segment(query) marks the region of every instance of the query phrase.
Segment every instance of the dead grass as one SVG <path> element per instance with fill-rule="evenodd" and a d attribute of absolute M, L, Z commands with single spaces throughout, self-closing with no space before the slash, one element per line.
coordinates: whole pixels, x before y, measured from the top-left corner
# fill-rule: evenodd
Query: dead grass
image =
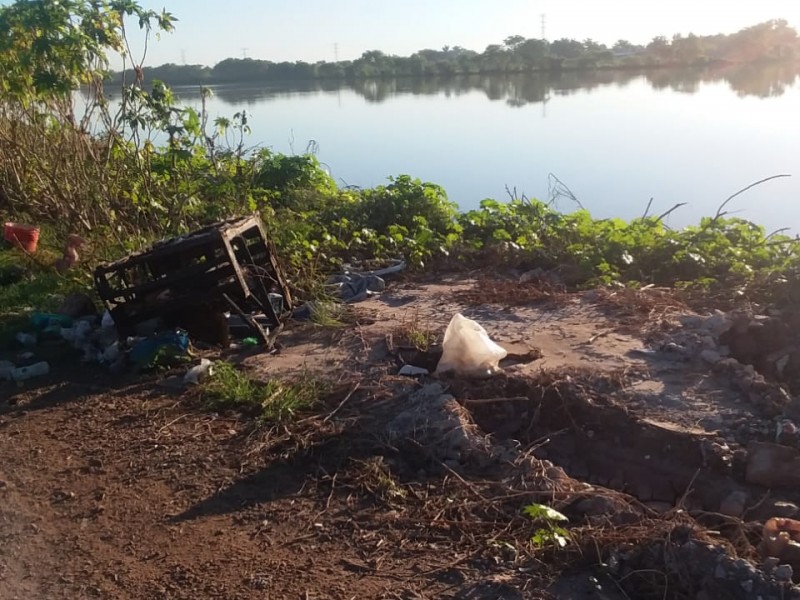
<path fill-rule="evenodd" d="M 439 342 L 439 332 L 435 331 L 429 319 L 421 317 L 419 309 L 414 309 L 413 311 L 405 313 L 400 323 L 391 333 L 394 344 L 400 347 L 404 347 L 413 348 L 422 352 L 428 351 L 431 347 Z"/>
<path fill-rule="evenodd" d="M 364 492 L 382 501 L 392 502 L 404 499 L 407 495 L 407 491 L 398 483 L 384 457 L 380 456 L 374 456 L 364 460 L 355 461 L 358 473 L 356 480 L 360 489 Z"/>
<path fill-rule="evenodd" d="M 551 303 L 560 304 L 566 301 L 568 295 L 564 287 L 544 281 L 534 281 L 523 283 L 513 280 L 503 279 L 482 275 L 477 280 L 472 289 L 454 292 L 454 299 L 468 306 L 475 306 L 489 304 L 498 304 L 506 306 L 521 306 L 534 304 Z"/>

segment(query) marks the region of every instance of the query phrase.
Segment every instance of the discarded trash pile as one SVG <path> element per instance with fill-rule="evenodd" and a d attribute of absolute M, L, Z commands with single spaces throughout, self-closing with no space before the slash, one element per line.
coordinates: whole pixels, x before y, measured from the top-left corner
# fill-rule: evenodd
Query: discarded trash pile
<path fill-rule="evenodd" d="M 218 223 L 183 237 L 160 241 L 149 250 L 97 268 L 95 272 L 95 283 L 100 298 L 106 305 L 121 335 L 133 335 L 145 330 L 178 327 L 188 332 L 192 339 L 222 345 L 230 343 L 227 322 L 222 315 L 230 311 L 247 324 L 266 346 L 271 346 L 280 327 L 282 312 L 292 306 L 291 294 L 278 262 L 274 248 L 267 238 L 261 223 L 256 217 Z M 260 320 L 252 316 L 259 313 L 263 315 Z"/>
<path fill-rule="evenodd" d="M 386 278 L 393 276 L 403 271 L 406 267 L 406 262 L 397 259 L 391 266 L 378 270 L 359 272 L 347 267 L 342 273 L 331 275 L 326 281 L 326 288 L 331 297 L 345 303 L 358 303 L 383 292 L 386 288 Z M 300 306 L 292 312 L 292 317 L 300 320 L 310 318 L 315 310 L 315 302 L 309 302 Z"/>
<path fill-rule="evenodd" d="M 152 365 L 157 358 L 188 356 L 191 342 L 231 347 L 231 336 L 239 336 L 241 346 L 261 344 L 270 348 L 282 326 L 282 318 L 291 307 L 291 295 L 272 248 L 258 219 L 253 217 L 219 223 L 186 236 L 157 242 L 151 249 L 99 267 L 95 271 L 96 289 L 107 310 L 100 316 L 91 298 L 82 294 L 70 295 L 56 313 L 32 313 L 28 329 L 17 333 L 16 340 L 23 350 L 14 361 L 0 363 L 0 377 L 19 381 L 48 373 L 51 366 L 45 361 L 37 360 L 37 348 L 65 342 L 82 354 L 82 360 L 107 366 L 114 373 L 129 367 L 141 369 Z M 74 251 L 79 245 L 75 239 L 67 245 Z"/>

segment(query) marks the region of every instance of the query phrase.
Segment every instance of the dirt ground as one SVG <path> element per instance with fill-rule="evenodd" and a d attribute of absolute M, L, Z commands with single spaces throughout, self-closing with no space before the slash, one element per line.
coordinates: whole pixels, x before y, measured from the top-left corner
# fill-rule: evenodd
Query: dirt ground
<path fill-rule="evenodd" d="M 670 344 L 682 332 L 678 317 L 692 312 L 659 290 L 634 294 L 601 291 L 571 294 L 495 279 L 461 279 L 394 283 L 385 293 L 353 306 L 343 327 L 290 324 L 275 354 L 226 354 L 255 378 L 318 378 L 331 384 L 319 407 L 282 426 L 260 427 L 241 415 L 212 413 L 202 408 L 198 389 L 177 389 L 166 374 L 112 377 L 96 367 L 65 361 L 50 376 L 18 385 L 0 382 L 0 597 L 4 599 L 87 598 L 129 599 L 382 598 L 556 598 L 571 599 L 793 597 L 794 591 L 740 558 L 758 563 L 757 546 L 763 521 L 800 500 L 792 489 L 778 493 L 743 483 L 740 451 L 747 443 L 774 439 L 774 416 L 760 413 L 729 377 Z M 513 350 L 501 375 L 484 381 L 395 375 L 403 361 L 415 356 L 408 340 L 440 341 L 448 321 L 458 311 L 482 324 L 494 340 Z M 541 527 L 522 513 L 524 505 L 549 503 L 569 516 L 570 542 L 564 549 L 534 546 L 529 540 Z M 428 417 L 398 435 L 403 413 L 423 405 L 433 393 L 460 436 L 456 454 L 441 451 L 454 430 L 431 429 Z M 731 497 L 742 499 L 742 510 L 730 509 Z M 679 565 L 671 554 L 694 557 Z"/>

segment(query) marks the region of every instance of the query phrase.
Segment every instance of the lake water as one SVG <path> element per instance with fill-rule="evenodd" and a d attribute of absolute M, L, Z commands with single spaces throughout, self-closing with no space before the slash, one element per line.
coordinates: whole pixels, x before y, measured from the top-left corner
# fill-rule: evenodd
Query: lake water
<path fill-rule="evenodd" d="M 595 217 L 640 217 L 652 197 L 651 214 L 660 214 L 679 202 L 688 203 L 668 217 L 668 224 L 678 227 L 695 223 L 703 216 L 715 214 L 719 204 L 736 191 L 767 176 L 786 173 L 795 177 L 767 182 L 736 198 L 728 208 L 773 230 L 784 226 L 800 233 L 800 69 L 771 66 L 708 71 L 679 71 L 566 73 L 558 77 L 520 76 L 474 76 L 451 79 L 375 81 L 347 84 L 310 82 L 279 87 L 219 86 L 208 104 L 211 116 L 228 116 L 243 109 L 249 113 L 252 132 L 249 142 L 283 152 L 303 153 L 312 139 L 319 157 L 340 185 L 370 186 L 385 183 L 390 175 L 407 174 L 440 184 L 463 210 L 475 208 L 483 198 L 508 199 L 507 190 L 548 201 L 554 196 L 552 172 Z M 199 105 L 198 89 L 175 88 L 186 104 Z M 556 203 L 561 210 L 573 210 L 577 204 L 561 196 Z"/>

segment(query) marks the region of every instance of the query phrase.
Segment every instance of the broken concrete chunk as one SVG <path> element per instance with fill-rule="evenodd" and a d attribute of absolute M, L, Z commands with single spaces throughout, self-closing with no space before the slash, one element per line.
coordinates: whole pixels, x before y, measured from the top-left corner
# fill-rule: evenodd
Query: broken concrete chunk
<path fill-rule="evenodd" d="M 716 338 L 718 338 L 732 327 L 732 323 L 730 319 L 726 314 L 718 312 L 707 319 L 703 325 L 704 329 L 708 331 Z"/>
<path fill-rule="evenodd" d="M 714 365 L 718 363 L 723 359 L 720 353 L 714 350 L 707 349 L 702 351 L 700 356 L 703 361 L 711 365 Z"/>
<path fill-rule="evenodd" d="M 701 315 L 687 314 L 678 316 L 678 320 L 683 327 L 695 329 L 701 327 L 704 323 L 704 319 Z"/>
<path fill-rule="evenodd" d="M 748 459 L 745 478 L 747 483 L 772 488 L 785 488 L 800 486 L 800 452 L 796 449 L 781 445 L 762 442 L 752 442 L 748 447 Z"/>
<path fill-rule="evenodd" d="M 404 409 L 388 424 L 387 431 L 388 436 L 395 444 L 413 440 L 410 446 L 441 461 L 454 460 L 462 462 L 472 458 L 489 455 L 490 444 L 473 422 L 468 412 L 451 395 L 444 393 L 443 387 L 438 384 L 431 384 L 423 387 L 410 395 Z"/>
<path fill-rule="evenodd" d="M 398 372 L 398 375 L 409 376 L 419 376 L 426 375 L 430 373 L 427 369 L 408 364 L 402 367 Z"/>
<path fill-rule="evenodd" d="M 776 567 L 773 574 L 776 580 L 786 582 L 791 582 L 793 577 L 793 569 L 791 565 L 787 564 L 783 564 Z"/>

